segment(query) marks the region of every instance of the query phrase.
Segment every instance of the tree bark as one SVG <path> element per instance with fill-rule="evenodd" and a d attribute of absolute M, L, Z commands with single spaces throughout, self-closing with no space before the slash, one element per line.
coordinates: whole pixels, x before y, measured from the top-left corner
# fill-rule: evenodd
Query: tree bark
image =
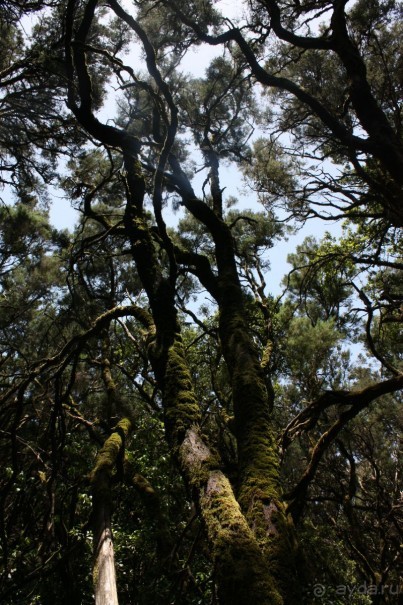
<path fill-rule="evenodd" d="M 131 430 L 131 422 L 127 419 L 123 419 L 118 423 L 113 432 L 108 438 L 97 456 L 95 466 L 90 476 L 90 480 L 92 488 L 93 506 L 92 518 L 93 522 L 94 555 L 93 574 L 93 579 L 96 605 L 118 605 L 114 552 L 111 521 L 112 515 L 111 480 L 113 470 L 119 457 L 123 451 L 125 440 Z"/>
<path fill-rule="evenodd" d="M 111 520 L 110 509 L 105 503 L 104 506 L 100 506 L 95 524 L 96 528 L 94 531 L 94 542 L 96 545 L 95 559 L 93 571 L 93 579 L 96 605 L 118 605 L 118 603 L 113 542 L 111 528 Z"/>

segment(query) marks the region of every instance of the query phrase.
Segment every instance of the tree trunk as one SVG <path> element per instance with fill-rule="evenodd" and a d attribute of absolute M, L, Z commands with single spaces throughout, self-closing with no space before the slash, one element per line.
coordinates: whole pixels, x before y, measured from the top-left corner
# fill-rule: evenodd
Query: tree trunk
<path fill-rule="evenodd" d="M 257 542 L 240 508 L 228 479 L 217 466 L 217 461 L 194 427 L 187 431 L 180 449 L 180 462 L 189 484 L 193 487 L 195 499 L 198 505 L 207 530 L 212 556 L 215 566 L 218 591 L 220 605 L 250 605 L 252 598 L 254 605 L 283 605 L 283 600 L 279 593 Z"/>
<path fill-rule="evenodd" d="M 114 553 L 111 526 L 111 513 L 109 503 L 105 501 L 99 504 L 96 519 L 94 519 L 94 555 L 93 578 L 96 605 L 118 605 Z"/>
<path fill-rule="evenodd" d="M 191 376 L 185 357 L 180 333 L 176 333 L 172 344 L 164 357 L 164 376 L 163 397 L 166 419 L 167 435 L 184 477 L 204 520 L 216 571 L 220 605 L 249 605 L 252 597 L 255 605 L 283 605 L 283 600 L 278 591 L 259 545 L 240 508 L 230 484 L 221 469 L 221 462 L 217 454 L 212 451 L 199 431 L 200 409 L 193 390 Z"/>
<path fill-rule="evenodd" d="M 96 605 L 118 605 L 113 542 L 111 525 L 112 511 L 111 483 L 112 473 L 119 456 L 123 451 L 125 440 L 131 429 L 131 422 L 127 419 L 123 419 L 118 423 L 113 432 L 108 438 L 97 456 L 95 466 L 90 476 L 93 500 L 93 526 L 94 550 L 93 579 Z"/>
<path fill-rule="evenodd" d="M 185 357 L 175 303 L 174 259 L 170 258 L 170 279 L 166 278 L 155 249 L 154 242 L 143 211 L 145 184 L 141 163 L 137 156 L 138 149 L 131 148 L 126 132 L 101 125 L 92 114 L 88 94 L 91 81 L 86 67 L 84 47 L 77 44 L 74 48 L 75 63 L 79 78 L 80 109 L 74 104 L 72 85 L 70 91 L 71 106 L 78 120 L 95 137 L 106 144 L 113 144 L 122 148 L 126 171 L 127 202 L 124 218 L 124 225 L 139 276 L 147 295 L 155 326 L 155 333 L 151 334 L 148 352 L 158 384 L 162 392 L 167 438 L 206 525 L 212 555 L 217 571 L 218 588 L 221 605 L 248 605 L 253 601 L 255 605 L 282 605 L 283 601 L 275 585 L 269 568 L 254 534 L 241 511 L 230 484 L 220 469 L 221 463 L 216 453 L 211 451 L 204 439 L 200 435 L 200 407 L 194 392 L 191 374 Z M 101 472 L 100 502 L 110 495 L 109 475 Z M 92 6 L 87 13 L 80 30 L 83 35 L 79 38 L 84 43 L 91 19 Z M 225 237 L 220 248 L 224 256 L 232 256 L 232 248 L 228 249 Z M 117 139 L 112 142 L 109 138 L 111 134 Z M 99 576 L 96 585 L 101 586 Z M 86 112 L 80 110 L 87 107 Z"/>

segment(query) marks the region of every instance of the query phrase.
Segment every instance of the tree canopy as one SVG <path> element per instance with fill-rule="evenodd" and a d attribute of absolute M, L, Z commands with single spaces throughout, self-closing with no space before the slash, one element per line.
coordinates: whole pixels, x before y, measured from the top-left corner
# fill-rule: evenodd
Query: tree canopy
<path fill-rule="evenodd" d="M 401 490 L 403 265 L 402 22 L 402 5 L 395 0 L 319 1 L 248 0 L 229 13 L 225 2 L 160 0 L 49 0 L 28 2 L 3 0 L 0 15 L 0 386 L 0 601 L 8 605 L 96 605 L 198 604 L 202 605 L 393 604 L 401 597 L 403 499 Z M 277 246 L 304 227 L 311 234 L 288 254 L 290 269 L 279 290 L 273 279 Z M 52 226 L 49 211 L 62 195 L 77 210 L 77 224 L 61 230 Z M 243 195 L 222 185 L 225 177 L 243 184 Z M 186 70 L 184 66 L 202 61 L 203 69 Z"/>

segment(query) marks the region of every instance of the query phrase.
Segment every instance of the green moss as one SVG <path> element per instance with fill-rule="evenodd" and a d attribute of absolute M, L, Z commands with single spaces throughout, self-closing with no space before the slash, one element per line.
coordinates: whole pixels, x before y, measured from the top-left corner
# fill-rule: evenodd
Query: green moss
<path fill-rule="evenodd" d="M 263 371 L 267 370 L 268 366 L 269 366 L 273 350 L 273 341 L 269 340 L 266 345 L 263 351 L 261 363 L 261 368 Z"/>
<path fill-rule="evenodd" d="M 279 461 L 276 441 L 270 415 L 269 400 L 265 382 L 257 352 L 250 337 L 242 309 L 237 301 L 226 304 L 220 311 L 220 334 L 224 354 L 231 378 L 235 421 L 234 430 L 237 439 L 240 477 L 239 498 L 242 508 L 247 512 L 255 498 L 279 499 Z"/>
<path fill-rule="evenodd" d="M 98 490 L 103 489 L 109 489 L 109 485 L 108 482 L 111 475 L 117 459 L 127 437 L 131 429 L 131 423 L 129 419 L 125 418 L 120 421 L 115 427 L 113 432 L 104 443 L 104 445 L 98 453 L 95 465 L 90 475 L 90 481 Z"/>
<path fill-rule="evenodd" d="M 182 341 L 180 335 L 175 335 L 175 340 L 168 350 L 164 382 L 163 396 L 164 400 L 166 424 L 169 438 L 174 446 L 179 446 L 187 430 L 194 425 L 197 425 L 201 419 L 199 406 L 194 393 L 189 369 L 184 354 Z"/>
<path fill-rule="evenodd" d="M 249 334 L 242 312 L 232 303 L 221 310 L 220 321 L 220 333 L 225 357 L 232 380 L 235 425 L 234 429 L 238 446 L 239 473 L 238 500 L 267 564 L 286 599 L 287 605 L 300 603 L 301 593 L 298 585 L 296 563 L 296 543 L 294 529 L 291 522 L 286 516 L 282 502 L 279 475 L 279 457 L 275 432 L 270 413 L 269 398 L 259 358 Z"/>
<path fill-rule="evenodd" d="M 282 605 L 283 601 L 276 587 L 265 560 L 253 534 L 245 519 L 235 498 L 227 478 L 219 471 L 213 471 L 210 475 L 201 503 L 203 515 L 210 541 L 213 546 L 213 553 L 216 565 L 220 602 L 233 605 L 248 605 L 251 601 L 251 594 L 255 605 Z"/>
<path fill-rule="evenodd" d="M 99 568 L 97 560 L 94 563 L 92 572 L 93 582 L 93 586 L 96 587 L 98 583 L 99 577 Z"/>

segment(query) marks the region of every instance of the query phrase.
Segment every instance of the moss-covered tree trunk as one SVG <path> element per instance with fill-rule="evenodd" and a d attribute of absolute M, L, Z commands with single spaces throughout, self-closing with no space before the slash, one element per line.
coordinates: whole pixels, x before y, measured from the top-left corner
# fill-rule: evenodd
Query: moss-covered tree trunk
<path fill-rule="evenodd" d="M 199 429 L 200 413 L 182 343 L 174 298 L 174 288 L 167 278 L 162 277 L 150 233 L 142 216 L 144 185 L 139 164 L 134 158 L 126 156 L 127 181 L 129 194 L 125 218 L 125 224 L 140 277 L 147 293 L 156 327 L 155 339 L 150 346 L 150 357 L 163 397 L 167 436 L 205 521 L 216 565 L 221 603 L 249 603 L 251 593 L 256 603 L 283 603 L 281 594 L 287 595 L 286 601 L 290 605 L 299 602 L 294 557 L 293 529 L 284 512 L 279 487 L 278 453 L 269 411 L 269 398 L 261 372 L 257 353 L 252 344 L 244 318 L 242 292 L 237 273 L 230 229 L 220 219 L 212 218 L 209 209 L 195 199 L 186 200 L 188 208 L 209 227 L 215 240 L 218 269 L 217 296 L 220 312 L 220 332 L 224 353 L 232 381 L 239 462 L 239 481 L 237 498 L 220 468 L 220 462 L 203 439 Z"/>
<path fill-rule="evenodd" d="M 203 224 L 213 237 L 218 274 L 215 280 L 214 289 L 210 288 L 210 294 L 216 299 L 219 309 L 219 330 L 223 353 L 230 374 L 234 412 L 234 425 L 238 455 L 238 477 L 236 495 L 242 511 L 260 547 L 266 562 L 267 574 L 272 574 L 287 605 L 293 605 L 301 601 L 301 592 L 298 579 L 300 571 L 296 562 L 297 547 L 291 518 L 287 517 L 281 493 L 279 473 L 279 455 L 271 413 L 272 403 L 265 382 L 258 353 L 251 337 L 244 311 L 244 298 L 236 264 L 234 245 L 230 228 L 215 211 L 196 198 L 188 184 L 182 188 L 185 207 Z M 208 280 L 200 273 L 200 280 L 208 286 Z M 212 207 L 221 208 L 220 199 Z M 215 189 L 220 192 L 219 183 Z"/>
<path fill-rule="evenodd" d="M 123 452 L 125 440 L 131 428 L 131 422 L 127 419 L 123 419 L 117 425 L 112 433 L 105 442 L 96 459 L 95 465 L 90 475 L 90 480 L 92 491 L 93 508 L 92 512 L 94 553 L 93 577 L 95 600 L 96 605 L 118 605 L 114 552 L 112 532 L 112 503 L 111 484 L 112 472 L 116 465 L 118 458 Z"/>
<path fill-rule="evenodd" d="M 188 476 L 188 481 L 192 486 L 205 523 L 215 566 L 219 603 L 225 605 L 248 605 L 252 602 L 261 605 L 282 605 L 283 601 L 270 573 L 258 543 L 241 510 L 228 479 L 214 461 L 214 457 L 196 429 L 189 428 L 181 445 L 180 458 L 182 467 Z"/>
<path fill-rule="evenodd" d="M 280 605 L 283 601 L 273 582 L 265 560 L 256 540 L 241 511 L 230 484 L 220 469 L 222 463 L 203 438 L 200 431 L 200 407 L 195 396 L 190 372 L 184 351 L 174 299 L 174 290 L 169 280 L 162 275 L 149 231 L 142 215 L 143 178 L 137 162 L 134 158 L 126 156 L 128 199 L 125 218 L 125 227 L 131 243 L 133 257 L 148 297 L 156 328 L 154 338 L 149 347 L 150 357 L 158 383 L 162 391 L 167 438 L 206 525 L 210 545 L 216 568 L 220 601 L 224 605 L 248 605 L 252 594 L 255 604 Z"/>
<path fill-rule="evenodd" d="M 279 455 L 275 431 L 271 415 L 272 402 L 264 380 L 257 351 L 251 338 L 245 321 L 241 289 L 235 284 L 228 286 L 224 283 L 225 293 L 222 293 L 220 309 L 220 335 L 225 359 L 231 376 L 234 413 L 234 429 L 238 447 L 238 481 L 237 498 L 248 522 L 264 554 L 267 564 L 277 583 L 287 605 L 295 605 L 301 601 L 301 593 L 298 578 L 301 574 L 297 564 L 297 547 L 292 520 L 286 515 L 281 490 L 279 472 Z"/>
<path fill-rule="evenodd" d="M 273 405 L 262 371 L 258 352 L 251 337 L 244 311 L 244 298 L 237 270 L 232 235 L 228 226 L 220 220 L 216 238 L 216 251 L 218 274 L 219 331 L 224 356 L 231 380 L 234 415 L 234 427 L 238 452 L 238 475 L 237 498 L 248 522 L 261 548 L 270 570 L 287 605 L 300 604 L 301 594 L 298 579 L 299 572 L 296 562 L 296 541 L 291 519 L 286 516 L 281 492 L 279 472 L 279 454 L 271 412 Z"/>
<path fill-rule="evenodd" d="M 166 244 L 170 265 L 168 278 L 163 271 L 143 211 L 145 184 L 138 155 L 141 143 L 124 131 L 100 123 L 92 113 L 92 86 L 86 63 L 85 43 L 96 5 L 95 0 L 89 3 L 76 35 L 76 44 L 69 46 L 68 36 L 73 33 L 73 25 L 67 18 L 67 55 L 73 54 L 74 61 L 68 58 L 67 69 L 70 78 L 69 105 L 82 126 L 94 137 L 106 145 L 118 147 L 122 150 L 125 162 L 127 202 L 124 218 L 124 226 L 140 279 L 146 292 L 156 329 L 149 346 L 149 355 L 157 381 L 162 393 L 167 437 L 183 475 L 205 522 L 217 575 L 218 589 L 221 605 L 281 605 L 283 600 L 273 580 L 264 555 L 252 527 L 241 510 L 231 485 L 221 470 L 221 462 L 203 438 L 200 429 L 200 408 L 195 396 L 190 373 L 184 352 L 175 304 L 175 261 L 166 234 L 159 208 L 155 208 L 162 237 Z M 233 259 L 233 250 L 227 246 L 227 240 L 214 237 L 222 253 L 216 255 L 222 267 L 226 269 L 228 260 Z M 101 465 L 95 476 L 100 473 L 97 483 L 99 502 L 109 494 L 107 477 Z M 257 469 L 258 462 L 253 460 L 255 474 L 250 477 L 261 476 L 273 466 L 269 454 L 270 464 Z M 77 90 L 73 80 L 76 69 L 80 105 L 76 104 Z M 271 476 L 269 483 L 271 489 L 274 480 Z M 202 203 L 203 212 L 209 207 Z M 254 419 L 262 417 L 254 412 Z M 152 65 L 152 52 L 148 59 Z M 250 449 L 255 455 L 257 447 Z M 232 368 L 233 376 L 238 375 Z M 261 430 L 265 435 L 265 426 Z"/>

